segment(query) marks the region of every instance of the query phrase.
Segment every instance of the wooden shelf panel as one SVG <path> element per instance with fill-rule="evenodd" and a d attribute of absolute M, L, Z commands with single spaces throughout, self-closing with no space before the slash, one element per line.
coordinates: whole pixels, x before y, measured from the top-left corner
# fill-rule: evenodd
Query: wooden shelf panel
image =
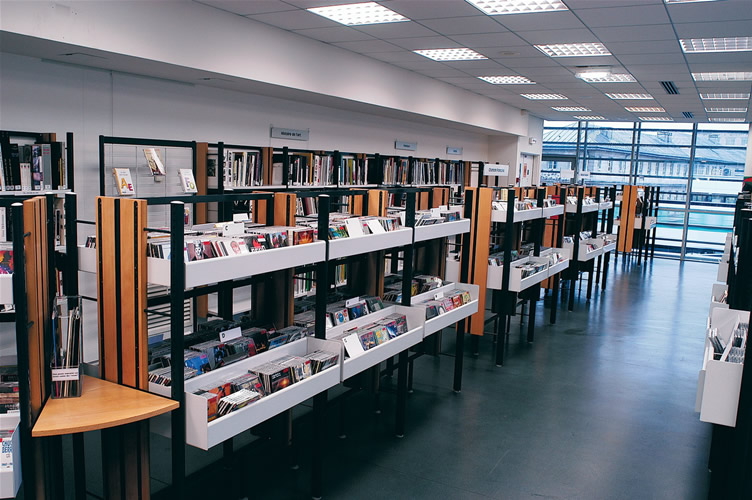
<path fill-rule="evenodd" d="M 32 431 L 32 437 L 44 437 L 92 431 L 118 426 L 143 420 L 174 410 L 178 407 L 178 402 L 93 377 L 84 376 L 82 396 L 77 398 L 49 399 L 45 405 Z"/>

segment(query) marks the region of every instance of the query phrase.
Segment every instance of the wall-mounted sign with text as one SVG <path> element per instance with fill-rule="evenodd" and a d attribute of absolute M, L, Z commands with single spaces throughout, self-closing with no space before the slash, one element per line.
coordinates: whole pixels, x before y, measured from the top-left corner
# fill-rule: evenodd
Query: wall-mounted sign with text
<path fill-rule="evenodd" d="M 463 149 L 464 148 L 452 147 L 447 147 L 445 152 L 449 155 L 462 155 Z"/>
<path fill-rule="evenodd" d="M 560 178 L 563 179 L 570 179 L 574 178 L 574 170 L 570 169 L 562 169 L 560 172 Z"/>
<path fill-rule="evenodd" d="M 505 177 L 509 175 L 509 165 L 499 164 L 486 164 L 484 167 L 484 172 L 483 172 L 485 176 L 501 176 Z"/>
<path fill-rule="evenodd" d="M 274 138 L 302 141 L 309 141 L 309 130 L 303 130 L 293 129 L 273 127 L 271 129 L 271 137 Z"/>
<path fill-rule="evenodd" d="M 399 150 L 416 151 L 417 149 L 417 142 L 395 141 L 395 149 Z"/>
<path fill-rule="evenodd" d="M 588 178 L 591 176 L 591 172 L 587 171 L 583 171 L 579 172 L 579 177 L 582 178 Z"/>

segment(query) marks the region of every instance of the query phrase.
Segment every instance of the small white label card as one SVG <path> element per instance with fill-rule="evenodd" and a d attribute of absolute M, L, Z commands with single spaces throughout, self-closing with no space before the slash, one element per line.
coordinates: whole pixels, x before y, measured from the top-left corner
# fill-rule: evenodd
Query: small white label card
<path fill-rule="evenodd" d="M 345 220 L 346 226 L 349 236 L 352 237 L 364 236 L 363 228 L 361 220 L 358 218 L 353 218 Z"/>
<path fill-rule="evenodd" d="M 354 358 L 364 353 L 365 352 L 359 338 L 357 334 L 352 334 L 347 336 L 342 339 L 346 350 L 350 358 Z"/>
<path fill-rule="evenodd" d="M 220 342 L 226 342 L 233 339 L 241 337 L 242 334 L 240 326 L 229 330 L 224 331 L 220 332 L 219 337 Z"/>
<path fill-rule="evenodd" d="M 354 306 L 360 303 L 360 297 L 355 297 L 346 301 L 346 307 L 349 308 Z"/>
<path fill-rule="evenodd" d="M 245 227 L 243 223 L 233 222 L 232 223 L 228 222 L 223 224 L 222 227 L 223 236 L 236 236 L 245 234 Z"/>
<path fill-rule="evenodd" d="M 434 295 L 434 300 L 438 300 L 444 298 L 444 292 L 442 291 L 435 294 Z"/>
<path fill-rule="evenodd" d="M 373 234 L 382 234 L 386 232 L 385 230 L 378 220 L 374 219 L 367 220 L 367 224 L 369 228 Z"/>
<path fill-rule="evenodd" d="M 54 369 L 54 367 L 51 371 L 51 377 L 53 382 L 64 381 L 75 381 L 79 380 L 80 374 L 79 369 L 77 366 L 76 368 Z"/>

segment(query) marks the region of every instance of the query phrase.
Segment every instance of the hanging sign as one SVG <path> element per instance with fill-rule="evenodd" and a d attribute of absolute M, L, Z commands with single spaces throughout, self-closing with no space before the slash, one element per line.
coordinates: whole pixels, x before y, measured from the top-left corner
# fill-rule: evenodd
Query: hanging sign
<path fill-rule="evenodd" d="M 401 150 L 416 151 L 417 149 L 417 142 L 395 141 L 395 149 Z"/>
<path fill-rule="evenodd" d="M 462 155 L 463 149 L 464 148 L 452 147 L 447 147 L 445 152 L 449 155 Z"/>
<path fill-rule="evenodd" d="M 484 167 L 484 172 L 483 172 L 485 176 L 509 176 L 509 165 L 497 164 L 486 164 Z"/>

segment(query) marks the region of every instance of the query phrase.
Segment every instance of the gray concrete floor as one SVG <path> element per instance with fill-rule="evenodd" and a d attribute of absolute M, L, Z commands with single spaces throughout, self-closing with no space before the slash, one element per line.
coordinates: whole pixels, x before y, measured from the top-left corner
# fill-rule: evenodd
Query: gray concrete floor
<path fill-rule="evenodd" d="M 462 393 L 452 393 L 454 334 L 444 334 L 444 356 L 423 356 L 415 362 L 414 392 L 408 396 L 407 435 L 401 439 L 394 437 L 394 380 L 383 383 L 379 413 L 373 412 L 373 398 L 367 393 L 356 394 L 343 406 L 330 404 L 323 448 L 315 456 L 324 462 L 326 499 L 490 498 L 503 499 L 706 499 L 709 476 L 706 468 L 711 428 L 694 413 L 696 382 L 701 358 L 710 291 L 717 270 L 714 265 L 657 259 L 641 266 L 625 264 L 618 259 L 605 292 L 596 292 L 591 303 L 579 296 L 572 313 L 561 308 L 556 326 L 547 324 L 549 309 L 538 307 L 535 343 L 526 343 L 518 316 L 513 319 L 505 367 L 495 367 L 491 335 L 482 337 L 479 357 L 466 353 Z M 312 427 L 306 408 L 298 408 L 293 430 L 297 441 L 291 450 L 267 440 L 236 450 L 231 470 L 216 463 L 188 477 L 190 498 L 229 498 L 233 478 L 244 496 L 253 499 L 309 499 L 311 451 L 309 444 Z M 155 492 L 169 479 L 169 441 L 157 436 L 152 439 L 152 473 Z M 221 446 L 207 453 L 189 449 L 189 469 L 222 457 Z M 341 408 L 345 415 L 346 439 L 337 438 Z M 98 467 L 95 455 L 90 455 L 92 467 Z"/>

